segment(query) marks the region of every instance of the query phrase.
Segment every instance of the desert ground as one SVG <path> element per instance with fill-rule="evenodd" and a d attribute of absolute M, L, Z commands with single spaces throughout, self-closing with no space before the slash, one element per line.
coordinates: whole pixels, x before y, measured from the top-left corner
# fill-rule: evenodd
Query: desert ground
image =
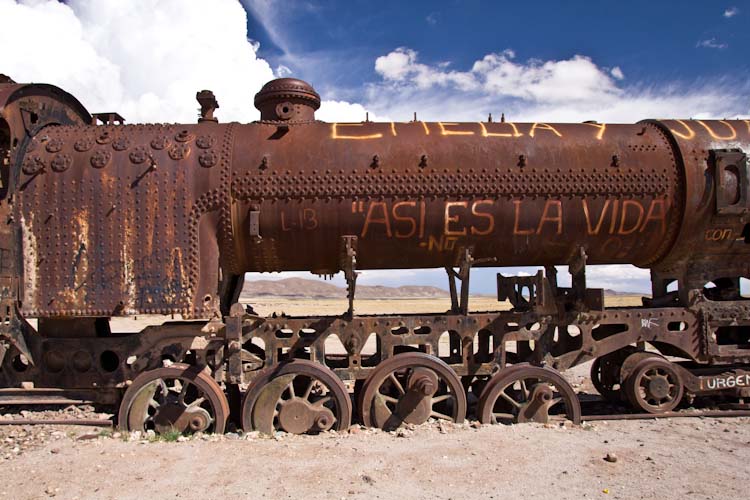
<path fill-rule="evenodd" d="M 270 437 L 232 432 L 226 435 L 182 437 L 171 443 L 150 435 L 125 434 L 103 427 L 0 425 L 0 498 L 18 499 L 53 498 L 69 499 L 228 498 L 390 499 L 394 498 L 441 499 L 585 499 L 747 499 L 747 480 L 750 475 L 750 418 L 676 418 L 632 421 L 590 422 L 580 426 L 526 424 L 510 426 L 482 426 L 472 420 L 460 425 L 433 422 L 388 433 L 354 426 L 349 432 L 306 436 L 275 435 Z M 267 298 L 254 304 L 257 313 L 338 314 L 346 308 L 345 301 L 329 300 L 322 301 Z M 438 300 L 357 301 L 358 313 L 444 311 L 449 305 Z M 40 413 L 58 418 L 81 416 L 93 418 L 104 416 L 88 406 Z M 589 366 L 583 365 L 566 374 L 580 391 L 594 391 L 585 380 Z M 140 318 L 112 326 L 123 331 L 170 318 Z M 490 298 L 476 298 L 473 310 L 498 309 L 498 303 Z M 609 305 L 635 305 L 636 297 L 610 297 Z M 2 420 L 21 417 L 3 410 Z"/>

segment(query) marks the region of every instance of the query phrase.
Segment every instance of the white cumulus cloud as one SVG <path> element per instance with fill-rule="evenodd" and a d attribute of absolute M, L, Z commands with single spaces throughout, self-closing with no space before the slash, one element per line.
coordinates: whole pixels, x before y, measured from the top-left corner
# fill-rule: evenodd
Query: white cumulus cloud
<path fill-rule="evenodd" d="M 723 17 L 727 18 L 731 18 L 735 16 L 740 12 L 738 8 L 733 6 L 733 7 L 728 8 L 724 11 L 723 16 Z"/>
<path fill-rule="evenodd" d="M 0 46 L 11 47 L 23 39 L 23 50 L 3 50 L 0 54 L 0 68 L 17 81 L 48 82 L 59 86 L 75 95 L 92 111 L 118 111 L 129 121 L 196 121 L 195 92 L 206 88 L 214 90 L 221 106 L 217 114 L 224 121 L 253 119 L 258 115 L 252 104 L 254 93 L 274 75 L 267 62 L 255 56 L 257 47 L 247 39 L 246 14 L 240 3 L 230 0 L 214 0 L 209 8 L 202 2 L 178 0 L 143 0 L 123 2 L 115 0 L 72 0 L 65 4 L 54 1 L 34 1 L 17 3 L 12 0 L 0 0 L 0 16 L 4 26 L 0 33 Z M 34 26 L 34 36 L 29 36 L 29 26 Z"/>
<path fill-rule="evenodd" d="M 488 94 L 502 95 L 537 101 L 566 101 L 596 98 L 619 93 L 612 77 L 622 76 L 622 72 L 618 67 L 611 75 L 594 64 L 590 58 L 578 54 L 567 60 L 553 61 L 530 60 L 526 63 L 518 63 L 512 50 L 489 54 L 474 63 L 469 71 L 448 70 L 442 65 L 428 65 L 418 62 L 417 51 L 402 47 L 376 59 L 375 69 L 385 80 L 405 84 L 411 84 L 421 89 L 428 89 L 432 87 L 454 87 L 463 91 L 481 91 Z"/>
<path fill-rule="evenodd" d="M 477 89 L 479 84 L 471 73 L 456 71 L 448 71 L 444 69 L 445 65 L 433 67 L 417 62 L 417 51 L 405 48 L 399 48 L 384 56 L 378 57 L 375 62 L 375 70 L 386 79 L 396 82 L 410 82 L 416 84 L 419 88 L 426 89 L 436 85 L 444 86 L 453 85 L 464 90 Z"/>
<path fill-rule="evenodd" d="M 365 108 L 362 104 L 356 103 L 351 103 L 346 101 L 326 100 L 322 102 L 320 109 L 315 114 L 316 119 L 328 122 L 361 122 L 367 119 L 371 121 L 390 121 L 387 117 L 376 115 Z"/>
<path fill-rule="evenodd" d="M 220 106 L 216 114 L 221 121 L 251 121 L 259 118 L 252 99 L 262 85 L 278 76 L 288 76 L 291 70 L 281 65 L 274 72 L 268 62 L 257 56 L 258 44 L 248 38 L 246 11 L 237 0 L 128 0 L 71 0 L 64 4 L 54 0 L 0 0 L 0 20 L 4 21 L 0 34 L 0 71 L 20 82 L 41 82 L 54 84 L 73 94 L 92 112 L 117 111 L 129 122 L 194 122 L 197 118 L 196 92 L 203 89 L 213 89 Z M 327 119 L 343 121 L 357 116 L 357 121 L 364 119 L 365 111 L 361 104 L 324 103 L 323 114 Z"/>
<path fill-rule="evenodd" d="M 473 121 L 486 118 L 489 112 L 498 117 L 503 111 L 509 120 L 556 122 L 595 120 L 611 122 L 632 122 L 655 117 L 736 117 L 750 114 L 747 85 L 730 82 L 719 76 L 709 81 L 686 85 L 679 82 L 663 82 L 651 85 L 641 82 L 626 82 L 624 70 L 619 66 L 608 68 L 600 65 L 585 55 L 575 55 L 567 59 L 519 61 L 511 49 L 484 55 L 463 71 L 452 69 L 448 61 L 429 64 L 421 62 L 417 52 L 407 47 L 400 47 L 376 59 L 375 70 L 383 79 L 368 86 L 364 104 L 378 114 L 388 114 L 396 120 L 408 119 L 416 111 L 423 120 Z"/>

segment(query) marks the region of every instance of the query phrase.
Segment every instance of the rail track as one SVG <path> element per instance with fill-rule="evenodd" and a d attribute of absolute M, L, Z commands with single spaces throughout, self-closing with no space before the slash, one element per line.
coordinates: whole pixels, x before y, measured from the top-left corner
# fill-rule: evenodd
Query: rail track
<path fill-rule="evenodd" d="M 612 412 L 612 403 L 593 395 L 593 399 L 588 399 L 592 395 L 585 394 L 586 400 L 582 403 L 582 407 L 586 413 L 582 414 L 580 418 L 581 422 L 636 420 L 649 420 L 673 418 L 729 418 L 750 417 L 750 405 L 735 405 L 741 408 L 725 408 L 721 409 L 711 406 L 704 408 L 688 408 L 660 413 L 623 412 L 619 413 Z M 84 418 L 22 418 L 0 419 L 0 426 L 6 426 L 17 425 L 21 426 L 34 425 L 69 426 L 104 427 L 114 428 L 116 424 L 114 418 L 106 419 Z M 470 419 L 474 419 L 477 415 L 470 415 Z"/>

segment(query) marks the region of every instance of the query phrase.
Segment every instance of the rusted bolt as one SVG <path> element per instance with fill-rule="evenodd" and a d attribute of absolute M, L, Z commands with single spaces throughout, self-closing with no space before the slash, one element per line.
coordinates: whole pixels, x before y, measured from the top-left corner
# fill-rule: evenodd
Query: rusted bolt
<path fill-rule="evenodd" d="M 425 376 L 426 377 L 419 377 L 414 383 L 414 387 L 417 391 L 425 396 L 428 396 L 435 393 L 436 388 L 433 382 L 430 378 Z"/>
<path fill-rule="evenodd" d="M 346 346 L 348 353 L 352 354 L 356 353 L 359 349 L 359 338 L 355 336 L 353 336 L 346 342 Z"/>

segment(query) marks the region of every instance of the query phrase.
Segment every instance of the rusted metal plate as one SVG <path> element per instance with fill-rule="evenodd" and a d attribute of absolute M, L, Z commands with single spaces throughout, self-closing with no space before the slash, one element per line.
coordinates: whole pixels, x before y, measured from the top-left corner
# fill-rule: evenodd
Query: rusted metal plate
<path fill-rule="evenodd" d="M 242 269 L 255 271 L 306 270 L 336 271 L 342 236 L 358 236 L 357 268 L 381 268 L 440 267 L 456 264 L 465 247 L 472 247 L 475 258 L 493 258 L 499 266 L 566 264 L 580 247 L 586 248 L 590 263 L 632 263 L 643 266 L 664 256 L 681 220 L 681 181 L 670 146 L 656 127 L 638 125 L 469 123 L 455 124 L 413 122 L 403 123 L 315 124 L 294 126 L 279 140 L 268 140 L 276 128 L 268 125 L 244 125 L 238 131 L 233 172 L 233 198 Z M 247 239 L 251 206 L 259 207 L 262 241 Z M 429 157 L 425 166 L 420 166 L 423 157 Z"/>
<path fill-rule="evenodd" d="M 748 121 L 667 121 L 631 125 L 486 122 L 470 123 L 323 123 L 311 121 L 318 94 L 295 79 L 261 95 L 265 121 L 249 125 L 219 124 L 206 119 L 197 125 L 165 125 L 46 127 L 29 142 L 20 163 L 17 217 L 22 233 L 23 275 L 23 313 L 32 316 L 105 316 L 141 313 L 180 313 L 188 317 L 207 317 L 216 311 L 220 268 L 224 279 L 251 271 L 307 270 L 331 274 L 341 270 L 342 241 L 357 236 L 356 267 L 366 269 L 456 266 L 467 248 L 482 265 L 511 266 L 569 264 L 584 249 L 588 264 L 628 263 L 673 273 L 704 264 L 705 259 L 690 259 L 696 248 L 706 248 L 705 255 L 717 260 L 750 252 L 738 242 L 744 215 L 714 220 L 701 162 L 710 149 L 749 146 Z"/>
<path fill-rule="evenodd" d="M 24 312 L 31 316 L 106 316 L 141 313 L 181 313 L 186 316 L 208 316 L 214 310 L 219 266 L 218 233 L 221 209 L 228 205 L 222 185 L 228 185 L 233 127 L 207 123 L 188 127 L 162 125 L 59 127 L 48 129 L 35 137 L 23 164 L 19 196 L 19 223 L 22 229 L 25 281 L 23 301 Z"/>
<path fill-rule="evenodd" d="M 686 191 L 684 195 L 685 215 L 679 228 L 679 235 L 671 252 L 657 268 L 659 274 L 684 280 L 687 288 L 700 288 L 707 282 L 723 276 L 749 276 L 750 270 L 747 258 L 749 235 L 747 225 L 750 208 L 747 203 L 748 186 L 746 168 L 746 156 L 750 149 L 750 120 L 663 120 L 657 124 L 672 140 Z M 729 201 L 737 201 L 735 210 L 718 210 L 717 196 L 728 196 Z M 726 181 L 734 186 L 733 193 L 722 193 L 721 187 Z M 744 163 L 737 162 L 744 157 Z"/>

